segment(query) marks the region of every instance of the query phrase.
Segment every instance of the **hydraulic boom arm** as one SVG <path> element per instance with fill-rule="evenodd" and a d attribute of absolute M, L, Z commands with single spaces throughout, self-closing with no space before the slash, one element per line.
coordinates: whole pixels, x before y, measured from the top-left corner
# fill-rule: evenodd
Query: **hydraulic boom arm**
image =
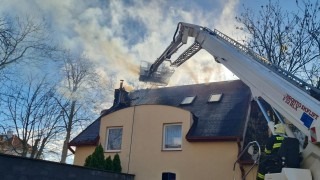
<path fill-rule="evenodd" d="M 303 167 L 311 169 L 314 179 L 320 179 L 320 174 L 317 172 L 320 167 L 320 147 L 315 144 L 320 144 L 320 90 L 306 83 L 285 70 L 272 64 L 267 60 L 255 53 L 231 38 L 216 30 L 213 31 L 207 28 L 196 25 L 180 22 L 174 35 L 173 40 L 169 46 L 157 60 L 151 65 L 146 77 L 140 79 L 146 81 L 151 78 L 163 61 L 169 60 L 172 66 L 177 67 L 186 61 L 201 49 L 205 49 L 214 57 L 216 61 L 222 64 L 230 70 L 246 84 L 250 87 L 254 99 L 259 103 L 259 98 L 262 98 L 274 108 L 277 115 L 278 111 L 283 116 L 308 137 L 311 142 L 303 152 L 304 160 Z M 170 60 L 171 56 L 183 45 L 187 43 L 188 37 L 194 37 L 195 42 L 174 61 Z"/>
<path fill-rule="evenodd" d="M 157 69 L 162 62 L 167 60 L 171 61 L 171 65 L 177 67 L 186 61 L 195 54 L 202 48 L 209 52 L 216 60 L 225 66 L 244 82 L 249 86 L 255 99 L 257 99 L 261 97 L 299 129 L 308 136 L 310 127 L 319 127 L 320 104 L 319 100 L 320 90 L 315 88 L 283 69 L 272 64 L 265 59 L 229 37 L 225 35 L 217 30 L 213 31 L 207 28 L 196 25 L 180 22 L 174 35 L 173 40 L 169 46 L 162 54 L 151 66 L 149 71 L 149 75 L 157 71 Z M 195 42 L 176 59 L 173 61 L 170 60 L 172 53 L 173 55 L 182 45 L 187 43 L 188 37 L 195 37 Z M 315 141 L 320 141 L 320 138 Z"/>

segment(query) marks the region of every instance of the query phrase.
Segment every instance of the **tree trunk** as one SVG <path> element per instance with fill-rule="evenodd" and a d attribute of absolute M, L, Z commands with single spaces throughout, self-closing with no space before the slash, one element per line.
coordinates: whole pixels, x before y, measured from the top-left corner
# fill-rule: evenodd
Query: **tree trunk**
<path fill-rule="evenodd" d="M 68 144 L 68 139 L 67 141 L 68 135 L 70 133 L 67 133 L 66 139 L 64 141 L 62 151 L 61 159 L 60 163 L 66 163 L 67 154 L 68 150 L 68 146 L 67 148 Z"/>
<path fill-rule="evenodd" d="M 22 151 L 21 156 L 23 157 L 27 157 L 28 151 L 29 150 L 28 143 L 24 140 L 22 140 Z"/>
<path fill-rule="evenodd" d="M 30 158 L 35 158 L 35 155 L 38 150 L 38 146 L 40 139 L 36 139 L 34 145 L 33 144 L 31 153 Z"/>
<path fill-rule="evenodd" d="M 76 101 L 72 101 L 70 112 L 70 114 L 68 118 L 68 123 L 66 129 L 67 132 L 66 137 L 64 141 L 62 151 L 60 163 L 66 163 L 67 154 L 68 152 L 68 144 L 70 140 L 72 127 L 73 120 L 75 111 Z"/>

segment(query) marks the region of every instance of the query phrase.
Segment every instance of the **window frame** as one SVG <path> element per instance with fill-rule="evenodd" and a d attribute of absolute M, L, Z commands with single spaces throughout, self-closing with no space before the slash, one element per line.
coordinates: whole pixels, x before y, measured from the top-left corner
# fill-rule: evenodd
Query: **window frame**
<path fill-rule="evenodd" d="M 186 96 L 180 103 L 180 105 L 189 105 L 193 103 L 196 98 L 196 96 Z M 189 98 L 192 98 L 191 101 L 185 101 Z"/>
<path fill-rule="evenodd" d="M 116 127 L 107 127 L 106 138 L 105 143 L 106 141 L 105 146 L 105 152 L 121 152 L 122 146 L 122 140 L 123 132 L 123 128 L 122 126 L 118 126 Z M 120 129 L 122 130 L 121 135 L 120 149 L 114 149 L 112 150 L 108 149 L 109 137 L 109 133 L 111 129 Z"/>
<path fill-rule="evenodd" d="M 211 103 L 220 102 L 223 96 L 223 93 L 212 93 L 209 97 L 207 101 L 209 103 Z M 214 96 L 220 96 L 219 99 L 214 101 L 210 99 Z"/>
<path fill-rule="evenodd" d="M 162 151 L 181 151 L 182 149 L 182 139 L 183 141 L 182 136 L 183 132 L 181 131 L 183 130 L 182 127 L 182 123 L 169 123 L 167 124 L 163 124 L 163 129 L 162 140 L 163 138 L 162 145 Z M 180 142 L 180 147 L 178 148 L 167 148 L 166 145 L 166 127 L 170 126 L 174 126 L 172 125 L 179 125 L 181 129 L 180 141 L 181 143 Z"/>

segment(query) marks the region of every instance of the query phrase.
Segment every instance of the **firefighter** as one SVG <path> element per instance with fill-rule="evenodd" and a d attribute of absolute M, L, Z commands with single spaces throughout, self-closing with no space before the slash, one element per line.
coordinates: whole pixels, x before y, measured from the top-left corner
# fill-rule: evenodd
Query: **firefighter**
<path fill-rule="evenodd" d="M 257 176 L 257 180 L 263 180 L 266 173 L 268 173 L 268 169 L 270 169 L 270 167 L 275 166 L 275 162 L 276 156 L 278 151 L 281 146 L 282 142 L 286 136 L 285 133 L 285 126 L 282 124 L 278 124 L 274 126 L 274 135 L 270 136 L 268 140 L 267 141 L 265 149 L 265 155 L 266 155 L 260 162 Z"/>

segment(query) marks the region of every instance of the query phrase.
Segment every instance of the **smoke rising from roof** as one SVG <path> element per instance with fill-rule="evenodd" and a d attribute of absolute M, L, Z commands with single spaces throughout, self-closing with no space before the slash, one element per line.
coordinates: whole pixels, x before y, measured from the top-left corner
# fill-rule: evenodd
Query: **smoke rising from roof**
<path fill-rule="evenodd" d="M 213 29 L 215 27 L 227 34 L 232 34 L 235 22 L 235 8 L 240 2 L 235 0 L 207 2 L 204 7 L 201 2 L 186 1 L 176 1 L 168 3 L 154 0 L 150 1 L 127 2 L 125 1 L 95 1 L 75 0 L 55 1 L 47 0 L 41 1 L 35 0 L 31 0 L 27 2 L 21 2 L 17 0 L 7 0 L 0 9 L 0 12 L 6 13 L 15 16 L 29 14 L 43 18 L 47 20 L 55 38 L 59 42 L 66 48 L 74 52 L 85 53 L 89 59 L 95 62 L 98 66 L 99 71 L 106 71 L 100 75 L 107 79 L 111 76 L 116 76 L 120 79 L 138 81 L 139 67 L 140 61 L 145 60 L 150 62 L 154 62 L 171 42 L 176 27 L 178 22 L 187 22 L 202 25 Z M 191 59 L 177 71 L 171 81 L 171 85 L 176 85 L 182 82 L 193 83 L 198 83 L 207 82 L 215 80 L 224 80 L 226 71 L 214 62 L 212 56 L 207 54 L 199 53 Z"/>

